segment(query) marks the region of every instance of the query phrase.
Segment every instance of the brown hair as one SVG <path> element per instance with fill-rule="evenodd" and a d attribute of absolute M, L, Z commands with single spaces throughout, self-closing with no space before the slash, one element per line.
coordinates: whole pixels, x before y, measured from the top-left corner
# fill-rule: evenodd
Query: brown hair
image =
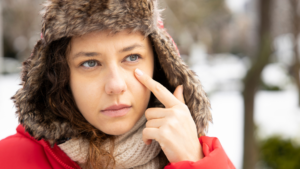
<path fill-rule="evenodd" d="M 78 132 L 78 138 L 81 137 L 89 140 L 90 145 L 88 152 L 87 162 L 84 167 L 89 169 L 98 168 L 106 168 L 115 166 L 115 160 L 113 156 L 114 144 L 115 137 L 104 133 L 90 124 L 83 116 L 80 112 L 75 101 L 69 84 L 70 76 L 70 71 L 66 55 L 67 55 L 68 49 L 71 39 L 71 37 L 65 37 L 50 43 L 46 50 L 47 54 L 44 58 L 38 58 L 40 59 L 44 59 L 45 66 L 43 74 L 39 80 L 40 80 L 39 88 L 33 100 L 25 100 L 30 102 L 35 105 L 36 110 L 28 109 L 21 113 L 29 113 L 29 111 L 36 111 L 43 112 L 47 109 L 50 114 L 52 114 L 64 121 L 68 120 L 74 129 L 75 128 Z M 165 86 L 171 91 L 173 91 L 170 86 L 158 60 L 156 52 L 153 47 L 154 55 L 154 71 L 153 78 Z M 31 57 L 26 61 L 24 63 L 23 74 L 23 81 L 27 82 L 28 79 L 24 79 L 28 77 L 28 70 L 31 70 L 25 65 L 32 65 L 31 61 L 38 63 L 35 58 Z M 151 92 L 151 95 L 148 107 L 164 107 Z M 111 146 L 108 153 L 102 146 L 103 141 L 108 139 Z M 20 103 L 17 101 L 16 106 L 18 107 Z M 15 96 L 11 98 L 15 100 Z M 29 134 L 32 131 L 28 130 Z M 66 139 L 65 137 L 60 139 Z M 111 163 L 114 166 L 110 166 Z"/>

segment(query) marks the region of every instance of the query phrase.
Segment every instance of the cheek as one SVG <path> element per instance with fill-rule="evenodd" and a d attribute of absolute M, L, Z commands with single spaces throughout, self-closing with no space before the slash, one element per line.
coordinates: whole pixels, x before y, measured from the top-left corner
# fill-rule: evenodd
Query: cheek
<path fill-rule="evenodd" d="M 139 107 L 139 109 L 146 109 L 147 106 L 150 98 L 150 94 L 151 94 L 150 90 L 143 85 L 143 84 L 138 81 L 134 75 L 131 75 L 127 77 L 127 84 L 128 92 L 130 92 L 134 101 L 135 106 Z"/>
<path fill-rule="evenodd" d="M 70 85 L 75 101 L 79 109 L 83 115 L 86 114 L 85 112 L 97 111 L 98 105 L 102 94 L 101 93 L 101 89 L 100 91 L 101 86 L 100 84 L 86 78 L 82 77 L 71 76 Z"/>
<path fill-rule="evenodd" d="M 146 96 L 149 92 L 150 94 L 150 90 L 149 90 L 134 77 L 133 78 L 129 78 L 132 80 L 129 80 L 128 85 L 128 87 L 130 91 L 133 95 L 134 96 L 136 97 L 133 97 L 137 99 L 135 100 L 139 100 L 139 99 L 138 95 L 139 96 L 143 97 L 146 93 Z"/>

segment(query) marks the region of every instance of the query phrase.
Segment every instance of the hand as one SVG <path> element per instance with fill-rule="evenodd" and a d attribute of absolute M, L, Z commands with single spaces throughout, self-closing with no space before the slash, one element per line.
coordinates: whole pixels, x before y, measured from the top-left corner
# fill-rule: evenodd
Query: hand
<path fill-rule="evenodd" d="M 160 102 L 164 104 L 165 108 L 148 108 L 145 113 L 147 120 L 146 127 L 143 131 L 143 140 L 148 146 L 154 138 L 160 145 L 165 154 L 169 161 L 173 163 L 181 161 L 193 161 L 195 162 L 203 158 L 202 149 L 197 136 L 197 129 L 189 110 L 185 103 L 183 95 L 183 86 L 181 85 L 176 88 L 173 95 L 170 91 L 147 75 L 140 70 L 136 68 L 135 73 L 138 80 L 153 93 Z"/>

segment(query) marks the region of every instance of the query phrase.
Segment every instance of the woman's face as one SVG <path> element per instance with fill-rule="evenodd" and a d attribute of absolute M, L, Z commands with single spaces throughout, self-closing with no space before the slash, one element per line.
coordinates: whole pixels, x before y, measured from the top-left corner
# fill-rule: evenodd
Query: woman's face
<path fill-rule="evenodd" d="M 153 50 L 149 38 L 145 38 L 140 32 L 131 33 L 127 30 L 113 35 L 108 35 L 109 31 L 104 31 L 92 32 L 79 37 L 73 37 L 70 43 L 70 47 L 67 56 L 68 62 L 70 69 L 70 86 L 77 105 L 81 113 L 89 123 L 106 134 L 117 135 L 123 134 L 130 130 L 144 113 L 147 107 L 150 97 L 150 91 L 137 80 L 134 75 L 134 71 L 137 67 L 150 76 L 153 77 L 154 61 Z M 121 106 L 121 107 L 108 108 L 114 105 Z"/>

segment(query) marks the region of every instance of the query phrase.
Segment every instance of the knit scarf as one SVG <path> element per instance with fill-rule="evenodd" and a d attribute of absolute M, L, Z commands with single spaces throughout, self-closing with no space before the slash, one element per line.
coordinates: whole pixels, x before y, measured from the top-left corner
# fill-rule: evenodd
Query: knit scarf
<path fill-rule="evenodd" d="M 134 126 L 131 130 L 122 135 L 117 136 L 115 142 L 115 148 L 113 154 L 116 162 L 115 169 L 155 169 L 162 168 L 167 165 L 168 162 L 161 149 L 160 144 L 153 139 L 150 145 L 145 144 L 142 139 L 142 132 L 145 127 L 146 121 L 147 121 L 145 115 L 143 115 Z M 58 145 L 72 160 L 76 162 L 81 166 L 86 163 L 89 144 L 88 140 L 81 139 L 71 139 L 62 144 Z M 109 152 L 109 142 L 104 142 L 104 148 Z"/>

